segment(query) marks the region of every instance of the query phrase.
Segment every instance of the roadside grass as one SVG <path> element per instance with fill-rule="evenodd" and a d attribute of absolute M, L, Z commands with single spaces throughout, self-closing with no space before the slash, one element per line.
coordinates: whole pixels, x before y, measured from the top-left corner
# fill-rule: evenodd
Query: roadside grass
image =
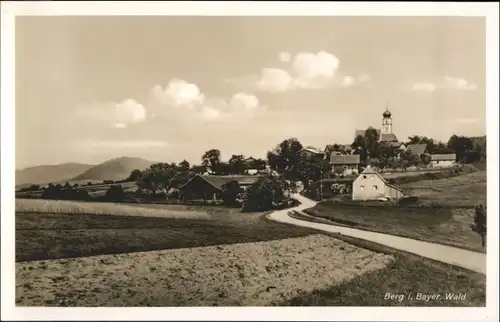
<path fill-rule="evenodd" d="M 486 306 L 486 276 L 478 273 L 447 264 L 442 263 L 375 243 L 339 234 L 331 234 L 331 236 L 347 242 L 355 246 L 364 248 L 369 250 L 394 256 L 395 261 L 384 269 L 359 276 L 352 280 L 330 288 L 301 294 L 292 299 L 278 305 L 281 306 L 444 306 L 448 307 L 453 306 L 482 307 Z M 428 295 L 439 294 L 440 298 L 426 301 L 417 299 L 418 293 Z M 465 300 L 446 299 L 446 294 L 465 295 Z M 385 299 L 386 294 L 402 296 L 403 298 Z"/>
<path fill-rule="evenodd" d="M 332 223 L 360 229 L 389 234 L 452 246 L 484 253 L 480 236 L 470 228 L 474 223 L 474 209 L 459 209 L 439 207 L 401 207 L 395 206 L 391 207 L 375 206 L 347 206 L 336 204 L 332 201 L 324 201 L 309 209 L 303 210 L 307 214 L 319 218 L 325 219 Z"/>
<path fill-rule="evenodd" d="M 286 238 L 306 236 L 317 232 L 311 229 L 268 221 L 263 219 L 262 213 L 240 213 L 239 210 L 219 207 L 206 207 L 206 213 L 209 219 L 178 219 L 132 216 L 50 213 L 16 213 L 16 261 L 27 261 L 91 256 L 105 254 L 114 254 L 145 251 L 206 246 L 274 240 Z M 151 207 L 129 207 L 146 213 L 155 209 Z M 181 211 L 168 206 L 163 211 Z"/>
<path fill-rule="evenodd" d="M 486 205 L 487 174 L 486 171 L 477 171 L 469 174 L 436 180 L 424 180 L 400 185 L 406 194 L 419 197 L 419 203 L 424 205 L 441 204 L 439 205 L 466 207 L 473 207 L 479 202 Z"/>
<path fill-rule="evenodd" d="M 190 219 L 209 219 L 206 212 L 194 210 L 188 211 L 184 210 L 180 211 L 176 211 L 171 209 L 153 208 L 143 208 L 131 207 L 130 205 L 98 202 L 83 202 L 59 200 L 23 199 L 16 199 L 16 212 L 25 213 L 52 213 L 75 214 L 110 215 L 130 216 L 153 217 L 169 218 Z"/>

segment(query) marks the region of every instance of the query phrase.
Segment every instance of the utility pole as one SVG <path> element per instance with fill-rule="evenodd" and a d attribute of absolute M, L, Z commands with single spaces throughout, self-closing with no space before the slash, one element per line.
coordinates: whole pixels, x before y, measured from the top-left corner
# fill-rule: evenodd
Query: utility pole
<path fill-rule="evenodd" d="M 323 200 L 323 169 L 320 169 L 320 200 Z"/>

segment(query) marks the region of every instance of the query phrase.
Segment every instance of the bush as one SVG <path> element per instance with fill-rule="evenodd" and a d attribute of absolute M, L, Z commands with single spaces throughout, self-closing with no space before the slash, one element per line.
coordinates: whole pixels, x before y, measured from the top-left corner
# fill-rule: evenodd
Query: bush
<path fill-rule="evenodd" d="M 104 198 L 106 201 L 115 202 L 123 202 L 125 198 L 125 192 L 122 186 L 120 185 L 112 185 L 106 192 Z"/>
<path fill-rule="evenodd" d="M 409 197 L 405 197 L 400 199 L 398 203 L 400 204 L 398 205 L 405 205 L 416 204 L 418 202 L 419 198 L 415 196 L 411 196 Z"/>

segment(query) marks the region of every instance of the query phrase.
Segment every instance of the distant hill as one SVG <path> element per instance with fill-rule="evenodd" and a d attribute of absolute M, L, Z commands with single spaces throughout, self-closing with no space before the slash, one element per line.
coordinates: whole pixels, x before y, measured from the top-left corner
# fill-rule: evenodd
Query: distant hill
<path fill-rule="evenodd" d="M 119 158 L 112 159 L 98 165 L 92 167 L 72 178 L 71 181 L 94 180 L 119 180 L 126 179 L 134 169 L 144 170 L 156 162 L 151 161 L 140 158 L 130 157 L 121 157 Z"/>
<path fill-rule="evenodd" d="M 94 165 L 75 163 L 66 163 L 58 165 L 48 165 L 36 166 L 18 170 L 16 170 L 15 177 L 16 186 L 21 186 L 35 184 L 43 184 L 51 182 L 55 182 L 66 181 L 94 167 Z"/>

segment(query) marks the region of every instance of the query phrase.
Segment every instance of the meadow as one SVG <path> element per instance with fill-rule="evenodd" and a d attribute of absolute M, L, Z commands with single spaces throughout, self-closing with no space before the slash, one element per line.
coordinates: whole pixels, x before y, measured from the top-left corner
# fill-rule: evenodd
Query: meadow
<path fill-rule="evenodd" d="M 403 184 L 400 186 L 407 195 L 418 196 L 421 204 L 430 204 L 445 205 L 459 207 L 473 207 L 479 203 L 486 205 L 487 171 L 477 171 L 472 173 L 438 180 L 425 180 Z"/>
<path fill-rule="evenodd" d="M 333 200 L 327 200 L 310 209 L 304 210 L 307 214 L 320 218 L 328 220 L 332 223 L 378 232 L 385 233 L 458 247 L 479 252 L 486 252 L 482 246 L 480 236 L 470 228 L 474 223 L 474 206 L 479 202 L 486 204 L 486 171 L 476 171 L 469 174 L 434 180 L 424 180 L 400 185 L 406 194 L 419 197 L 418 203 L 413 206 L 403 206 L 379 204 L 359 203 L 358 204 L 337 202 Z"/>

